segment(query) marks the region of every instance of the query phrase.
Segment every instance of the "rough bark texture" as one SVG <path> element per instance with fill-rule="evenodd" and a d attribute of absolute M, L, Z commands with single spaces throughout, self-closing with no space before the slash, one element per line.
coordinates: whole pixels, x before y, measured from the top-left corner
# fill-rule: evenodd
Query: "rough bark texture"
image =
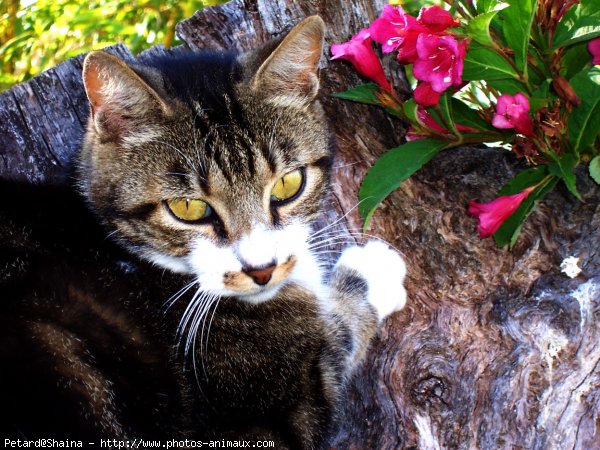
<path fill-rule="evenodd" d="M 442 153 L 386 200 L 377 212 L 369 232 L 386 239 L 402 251 L 409 266 L 407 285 L 410 300 L 406 308 L 388 319 L 368 359 L 349 387 L 340 428 L 331 438 L 332 448 L 482 448 L 591 449 L 600 447 L 600 190 L 582 170 L 578 175 L 578 186 L 584 201 L 578 202 L 560 186 L 532 214 L 513 253 L 497 249 L 491 240 L 478 240 L 475 220 L 466 215 L 468 199 L 489 200 L 520 166 L 511 156 L 494 149 L 464 148 Z M 78 147 L 88 109 L 80 80 L 81 56 L 0 95 L 0 176 L 42 182 L 63 179 L 69 160 Z M 328 25 L 327 44 L 346 40 L 375 17 L 385 1 L 355 0 L 237 0 L 220 7 L 205 9 L 179 25 L 178 34 L 192 49 L 209 48 L 248 49 L 278 34 L 305 16 L 319 13 Z M 400 143 L 403 127 L 374 108 L 331 98 L 328 93 L 344 90 L 360 82 L 347 63 L 322 61 L 322 98 L 339 145 L 329 218 L 348 212 L 356 204 L 358 187 L 367 169 L 384 150 Z M 572 255 L 580 258 L 581 275 L 572 281 L 559 271 L 562 259 Z M 353 209 L 339 233 L 360 229 L 360 220 Z M 123 46 L 111 49 L 126 58 L 133 58 Z"/>

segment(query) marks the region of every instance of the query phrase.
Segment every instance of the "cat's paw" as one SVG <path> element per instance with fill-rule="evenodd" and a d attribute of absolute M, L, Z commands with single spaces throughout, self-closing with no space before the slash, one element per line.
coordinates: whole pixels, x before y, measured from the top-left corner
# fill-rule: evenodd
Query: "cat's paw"
<path fill-rule="evenodd" d="M 406 291 L 403 284 L 406 273 L 406 266 L 401 256 L 387 245 L 379 241 L 369 241 L 365 246 L 353 246 L 345 249 L 337 262 L 336 266 L 343 266 L 356 271 L 368 282 L 368 300 L 377 312 L 380 321 L 392 313 L 403 308 L 406 303 Z"/>

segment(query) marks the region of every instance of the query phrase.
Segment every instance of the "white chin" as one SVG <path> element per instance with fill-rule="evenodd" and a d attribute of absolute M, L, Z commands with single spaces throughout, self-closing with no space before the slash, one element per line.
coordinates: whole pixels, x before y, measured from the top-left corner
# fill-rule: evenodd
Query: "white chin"
<path fill-rule="evenodd" d="M 235 297 L 240 300 L 253 304 L 258 304 L 263 303 L 272 299 L 278 292 L 282 285 L 281 284 L 271 287 L 259 292 L 251 294 L 236 294 Z"/>

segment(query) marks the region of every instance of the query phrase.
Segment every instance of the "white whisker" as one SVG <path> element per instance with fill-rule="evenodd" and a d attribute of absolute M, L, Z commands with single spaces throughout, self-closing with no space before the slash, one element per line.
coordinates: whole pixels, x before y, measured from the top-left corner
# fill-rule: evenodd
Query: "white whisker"
<path fill-rule="evenodd" d="M 185 294 L 193 285 L 197 283 L 197 280 L 193 279 L 190 283 L 187 284 L 167 300 L 163 304 L 162 310 L 163 314 L 167 312 L 179 298 Z"/>
<path fill-rule="evenodd" d="M 193 162 L 188 155 L 185 154 L 182 150 L 171 144 L 167 142 L 158 140 L 154 140 L 151 142 L 154 142 L 162 144 L 167 146 L 173 149 L 179 153 L 186 161 L 191 169 L 195 170 L 195 166 Z"/>
<path fill-rule="evenodd" d="M 365 200 L 361 200 L 361 201 L 357 203 L 352 207 L 343 215 L 330 224 L 320 229 L 309 235 L 308 240 L 309 244 L 310 243 L 312 239 L 339 223 L 344 219 Z"/>

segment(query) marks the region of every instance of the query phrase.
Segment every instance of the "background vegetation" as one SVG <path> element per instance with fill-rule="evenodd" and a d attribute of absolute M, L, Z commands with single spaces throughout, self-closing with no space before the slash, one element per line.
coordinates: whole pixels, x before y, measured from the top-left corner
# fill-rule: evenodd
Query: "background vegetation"
<path fill-rule="evenodd" d="M 97 0 L 88 2 L 79 0 L 0 0 L 0 90 L 6 89 L 16 83 L 23 81 L 60 62 L 78 54 L 121 42 L 125 43 L 134 54 L 153 45 L 162 44 L 167 47 L 179 44 L 174 30 L 177 23 L 203 7 L 225 2 L 222 0 Z"/>

